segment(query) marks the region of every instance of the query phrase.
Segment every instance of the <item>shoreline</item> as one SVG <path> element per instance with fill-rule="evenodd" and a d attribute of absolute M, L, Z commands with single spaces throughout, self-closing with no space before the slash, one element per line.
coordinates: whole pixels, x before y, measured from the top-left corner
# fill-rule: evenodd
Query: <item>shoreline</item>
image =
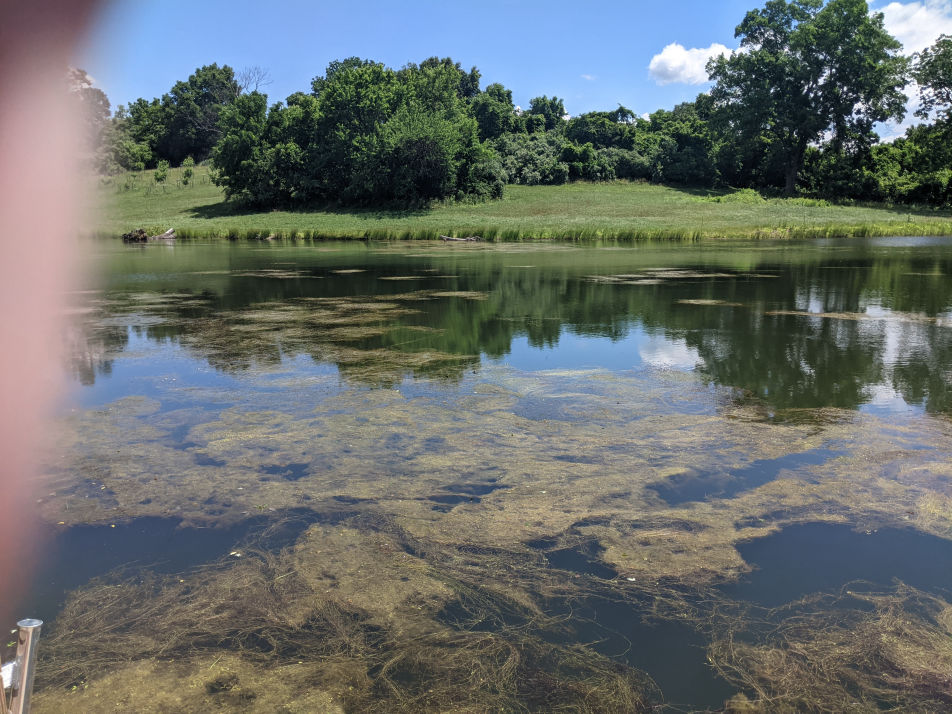
<path fill-rule="evenodd" d="M 938 223 L 902 223 L 878 225 L 857 224 L 853 225 L 805 226 L 782 228 L 761 228 L 734 233 L 709 232 L 702 229 L 638 230 L 580 230 L 557 234 L 544 229 L 537 234 L 492 229 L 484 230 L 476 243 L 538 242 L 571 243 L 630 243 L 659 241 L 684 242 L 742 240 L 793 240 L 905 237 L 952 237 L 952 221 Z M 176 240 L 187 241 L 223 240 L 234 241 L 388 241 L 440 241 L 442 235 L 458 238 L 473 235 L 473 231 L 465 230 L 423 231 L 417 232 L 389 229 L 380 229 L 357 234 L 308 230 L 215 229 L 175 228 Z M 97 230 L 83 233 L 94 238 L 121 239 L 121 234 L 111 231 Z M 154 226 L 145 230 L 162 232 Z"/>
<path fill-rule="evenodd" d="M 85 235 L 118 236 L 140 228 L 154 236 L 174 227 L 177 237 L 186 240 L 439 240 L 440 236 L 462 237 L 479 236 L 486 242 L 540 241 L 628 243 L 646 241 L 675 241 L 767 239 L 802 240 L 832 238 L 952 235 L 952 210 L 885 204 L 837 204 L 810 198 L 765 198 L 749 190 L 713 191 L 635 182 L 573 183 L 555 186 L 508 185 L 502 199 L 483 203 L 450 203 L 415 209 L 315 207 L 307 210 L 245 209 L 225 201 L 221 189 L 212 183 L 208 167 L 199 167 L 190 185 L 180 184 L 179 169 L 172 169 L 167 185 L 155 185 L 149 172 L 130 173 L 103 179 L 91 194 Z"/>

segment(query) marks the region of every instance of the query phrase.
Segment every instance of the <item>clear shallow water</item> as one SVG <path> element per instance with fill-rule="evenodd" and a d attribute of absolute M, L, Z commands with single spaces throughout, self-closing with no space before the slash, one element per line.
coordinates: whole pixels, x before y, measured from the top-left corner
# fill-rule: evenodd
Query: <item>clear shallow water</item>
<path fill-rule="evenodd" d="M 745 559 L 756 566 L 757 571 L 725 588 L 732 596 L 768 607 L 775 607 L 815 592 L 836 592 L 847 583 L 864 580 L 886 588 L 895 580 L 929 591 L 952 593 L 952 542 L 910 530 L 885 529 L 867 532 L 858 532 L 837 524 L 810 523 L 791 527 L 778 534 L 743 544 L 740 550 Z"/>
<path fill-rule="evenodd" d="M 670 702 L 683 709 L 718 709 L 731 694 L 770 691 L 772 675 L 724 656 L 725 615 L 840 591 L 857 578 L 944 599 L 949 582 L 917 577 L 927 560 L 944 573 L 952 521 L 949 412 L 952 369 L 952 240 L 892 239 L 848 242 L 699 244 L 592 248 L 544 245 L 320 244 L 227 244 L 130 247 L 101 242 L 101 291 L 87 296 L 69 338 L 75 387 L 40 509 L 54 542 L 32 599 L 52 613 L 67 599 L 66 591 L 120 566 L 183 577 L 205 564 L 224 574 L 253 539 L 300 580 L 300 602 L 324 602 L 391 634 L 365 661 L 403 651 L 403 630 L 435 628 L 467 638 L 486 632 L 557 648 L 521 677 L 569 699 L 587 686 L 572 679 L 587 671 L 605 689 L 598 658 L 654 680 L 641 688 L 645 702 Z M 449 674 L 418 666 L 394 677 L 371 665 L 358 685 L 286 644 L 286 657 L 319 668 L 323 691 L 344 709 L 445 709 L 461 692 L 428 703 L 407 694 Z M 200 672 L 217 656 L 206 638 L 179 653 Z M 506 703 L 544 711 L 554 703 L 514 684 Z M 908 685 L 896 696 L 916 706 L 940 696 L 927 687 Z M 291 512 L 300 525 L 284 540 L 261 534 Z M 215 578 L 203 577 L 190 603 L 216 599 Z M 774 653 L 785 646 L 753 627 L 746 639 Z M 43 691 L 45 705 L 56 711 L 65 675 Z M 804 678 L 798 688 L 829 700 L 836 692 Z M 585 665 L 555 666 L 581 645 Z M 178 706 L 219 706 L 217 684 L 207 699 Z M 355 539 L 350 554 L 339 554 L 335 535 Z M 773 694 L 797 709 L 810 707 L 779 690 Z M 843 565 L 867 561 L 881 564 L 875 572 Z M 409 557 L 415 570 L 393 571 Z"/>

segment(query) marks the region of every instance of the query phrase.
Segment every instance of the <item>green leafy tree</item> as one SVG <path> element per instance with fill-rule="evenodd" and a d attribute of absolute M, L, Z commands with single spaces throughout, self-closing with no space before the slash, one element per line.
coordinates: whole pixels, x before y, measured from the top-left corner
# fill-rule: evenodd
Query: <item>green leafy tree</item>
<path fill-rule="evenodd" d="M 515 110 L 512 99 L 512 92 L 497 82 L 488 86 L 485 92 L 479 94 L 472 100 L 472 111 L 478 125 L 480 138 L 485 141 L 497 138 L 503 134 L 513 131 L 516 127 L 516 119 Z"/>
<path fill-rule="evenodd" d="M 124 128 L 130 142 L 145 148 L 148 152 L 142 152 L 146 167 L 154 166 L 157 159 L 156 154 L 159 142 L 166 133 L 166 112 L 157 98 L 151 101 L 140 98 L 128 106 L 128 121 Z"/>
<path fill-rule="evenodd" d="M 935 111 L 939 122 L 950 122 L 952 118 L 952 36 L 942 34 L 934 45 L 921 52 L 916 58 L 913 75 L 920 88 L 920 106 L 916 112 L 917 116 L 927 118 Z"/>
<path fill-rule="evenodd" d="M 467 155 L 467 161 L 460 165 L 459 173 L 460 189 L 457 194 L 457 198 L 476 201 L 501 198 L 507 177 L 497 153 L 486 143 L 473 145 Z"/>
<path fill-rule="evenodd" d="M 209 156 L 212 148 L 219 138 L 218 116 L 224 106 L 233 102 L 239 96 L 240 88 L 231 66 L 212 64 L 197 69 L 187 80 L 177 82 L 161 100 L 163 132 L 156 145 L 156 153 L 174 164 L 180 164 L 185 157 L 191 155 L 201 160 Z"/>
<path fill-rule="evenodd" d="M 431 57 L 420 63 L 419 70 L 433 69 L 440 67 L 446 71 L 448 75 L 455 79 L 455 90 L 458 96 L 463 99 L 471 99 L 477 96 L 480 91 L 479 86 L 481 75 L 476 67 L 472 67 L 469 72 L 463 70 L 461 64 L 448 57 L 444 58 Z"/>
<path fill-rule="evenodd" d="M 268 111 L 264 142 L 270 146 L 264 151 L 262 171 L 270 174 L 271 182 L 268 187 L 272 194 L 274 203 L 297 203 L 306 202 L 320 197 L 318 179 L 312 168 L 320 163 L 319 151 L 320 143 L 316 131 L 319 102 L 314 96 L 298 93 L 288 97 L 286 108 L 277 103 Z"/>
<path fill-rule="evenodd" d="M 870 168 L 866 169 L 874 185 L 867 198 L 908 203 L 929 203 L 939 205 L 952 203 L 952 147 L 947 126 L 941 122 L 933 125 L 920 125 L 909 128 L 904 136 L 892 142 L 880 144 L 872 148 Z"/>
<path fill-rule="evenodd" d="M 363 193 L 355 184 L 358 161 L 362 156 L 375 154 L 380 148 L 380 127 L 395 114 L 400 104 L 400 84 L 394 71 L 378 63 L 363 63 L 359 65 L 344 67 L 328 75 L 318 98 L 318 114 L 315 128 L 320 144 L 314 168 L 314 178 L 319 184 L 319 192 L 325 199 L 349 202 L 354 199 L 354 195 Z M 367 176 L 367 167 L 364 163 L 363 172 Z"/>
<path fill-rule="evenodd" d="M 178 82 L 160 99 L 147 100 L 142 97 L 129 105 L 128 116 L 124 116 L 114 139 L 114 145 L 126 147 L 117 153 L 143 161 L 148 167 L 161 158 L 177 166 L 189 155 L 200 161 L 208 157 L 219 136 L 218 118 L 223 107 L 234 101 L 241 93 L 241 86 L 230 67 L 211 64 L 197 69 L 187 80 Z M 249 70 L 253 73 L 261 70 Z"/>
<path fill-rule="evenodd" d="M 114 115 L 110 118 L 105 127 L 102 134 L 103 156 L 99 168 L 100 172 L 108 174 L 124 170 L 140 171 L 146 168 L 147 163 L 151 160 L 152 153 L 148 145 L 134 141 L 130 134 L 130 119 L 128 113 L 123 105 L 119 105 Z"/>
<path fill-rule="evenodd" d="M 600 156 L 616 179 L 643 180 L 650 179 L 653 175 L 651 162 L 637 151 L 613 147 L 599 150 Z"/>
<path fill-rule="evenodd" d="M 569 165 L 561 160 L 562 140 L 560 136 L 540 131 L 532 134 L 516 133 L 504 134 L 492 143 L 509 183 L 529 185 L 565 183 L 569 177 Z M 543 120 L 537 115 L 536 119 Z"/>
<path fill-rule="evenodd" d="M 376 64 L 372 61 L 353 56 L 340 60 L 335 60 L 330 62 L 327 67 L 324 75 L 316 76 L 311 83 L 311 92 L 314 97 L 319 97 L 323 92 L 326 85 L 334 80 L 335 76 L 340 72 L 355 68 L 364 67 Z"/>
<path fill-rule="evenodd" d="M 721 56 L 708 63 L 709 76 L 715 83 L 711 94 L 727 131 L 749 145 L 763 140 L 782 161 L 785 195 L 794 194 L 807 148 L 830 132 L 835 143 L 842 143 L 848 135 L 871 135 L 874 123 L 903 117 L 905 97 L 903 93 L 908 62 L 898 53 L 902 46 L 884 29 L 882 13 L 870 13 L 866 0 L 832 0 L 824 5 L 822 0 L 769 0 L 762 9 L 749 11 L 734 35 L 741 38 L 741 50 L 729 57 Z"/>
<path fill-rule="evenodd" d="M 653 179 L 663 182 L 688 185 L 712 185 L 718 181 L 718 174 L 715 161 L 715 142 L 708 123 L 699 114 L 697 102 L 687 102 L 677 105 L 672 111 L 660 110 L 651 114 L 645 130 L 660 137 L 653 155 Z"/>
<path fill-rule="evenodd" d="M 630 110 L 620 105 L 617 110 L 609 112 L 591 112 L 572 118 L 566 125 L 565 132 L 566 138 L 578 145 L 590 143 L 597 148 L 617 147 L 627 149 L 633 148 L 634 142 L 634 113 Z"/>
<path fill-rule="evenodd" d="M 520 118 L 521 120 L 520 124 L 524 132 L 529 134 L 542 133 L 546 133 L 546 119 L 543 115 L 539 114 L 524 113 Z"/>
<path fill-rule="evenodd" d="M 104 144 L 105 135 L 110 119 L 110 103 L 106 94 L 100 89 L 92 85 L 93 81 L 85 70 L 69 67 L 67 74 L 67 86 L 71 99 L 75 102 L 76 114 L 84 132 L 85 147 L 90 157 L 90 163 L 94 166 L 101 162 L 101 154 Z"/>
<path fill-rule="evenodd" d="M 154 180 L 156 184 L 164 184 L 168 176 L 169 166 L 169 162 L 165 160 L 160 160 L 154 173 Z"/>
<path fill-rule="evenodd" d="M 417 205 L 455 194 L 457 186 L 458 163 L 462 155 L 464 137 L 449 118 L 422 111 L 411 105 L 403 107 L 382 127 L 379 154 L 367 157 L 367 173 L 354 188 L 354 193 L 361 191 L 363 199 L 398 202 L 407 205 Z"/>
<path fill-rule="evenodd" d="M 267 119 L 267 96 L 256 92 L 237 97 L 235 101 L 222 109 L 219 119 L 221 135 L 212 152 L 212 161 L 215 168 L 214 182 L 224 189 L 226 197 L 252 202 L 262 200 L 269 192 L 262 189 L 269 184 L 262 160 Z"/>
<path fill-rule="evenodd" d="M 606 161 L 591 143 L 587 143 L 581 146 L 568 142 L 562 145 L 559 160 L 569 166 L 569 179 L 581 179 L 593 181 L 606 180 L 611 180 L 615 178 L 613 165 Z"/>
<path fill-rule="evenodd" d="M 431 58 L 417 66 L 409 65 L 395 74 L 392 96 L 398 106 L 393 115 L 381 118 L 375 126 L 368 126 L 367 149 L 355 158 L 352 183 L 344 193 L 345 199 L 355 202 L 379 201 L 415 205 L 446 197 L 461 197 L 472 193 L 469 181 L 472 165 L 481 159 L 476 122 L 473 118 L 460 84 L 466 73 L 449 60 Z"/>
<path fill-rule="evenodd" d="M 557 128 L 561 128 L 564 122 L 563 118 L 566 113 L 563 100 L 556 97 L 549 98 L 546 96 L 531 98 L 529 108 L 526 114 L 530 116 L 540 116 L 544 119 L 545 125 L 545 131 L 551 131 Z"/>
<path fill-rule="evenodd" d="M 183 171 L 182 176 L 182 181 L 183 185 L 188 185 L 193 177 L 195 161 L 190 155 L 182 162 Z"/>
<path fill-rule="evenodd" d="M 148 146 L 125 138 L 121 133 L 113 140 L 111 129 L 108 138 L 111 152 L 111 160 L 120 170 L 140 171 L 145 169 L 147 165 L 152 159 L 152 153 Z"/>

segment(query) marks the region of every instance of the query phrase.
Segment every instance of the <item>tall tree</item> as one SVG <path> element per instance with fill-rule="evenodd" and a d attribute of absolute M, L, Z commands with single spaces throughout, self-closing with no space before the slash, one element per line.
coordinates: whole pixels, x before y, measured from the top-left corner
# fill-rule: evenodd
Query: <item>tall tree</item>
<path fill-rule="evenodd" d="M 442 67 L 453 75 L 456 80 L 456 91 L 459 97 L 465 99 L 471 99 L 480 93 L 479 86 L 481 74 L 475 66 L 467 73 L 462 67 L 460 62 L 454 62 L 450 57 L 440 58 L 433 56 L 420 63 L 419 69 L 424 70 Z"/>
<path fill-rule="evenodd" d="M 917 56 L 913 75 L 920 88 L 920 106 L 915 113 L 925 119 L 935 110 L 938 120 L 945 122 L 952 120 L 952 36 L 942 34 L 934 45 L 926 49 Z"/>
<path fill-rule="evenodd" d="M 530 106 L 526 114 L 530 116 L 540 116 L 544 119 L 545 125 L 545 131 L 551 131 L 556 128 L 562 126 L 564 117 L 566 113 L 563 100 L 553 95 L 551 99 L 544 95 L 530 100 Z"/>
<path fill-rule="evenodd" d="M 882 13 L 870 13 L 866 0 L 832 0 L 824 5 L 823 0 L 769 0 L 762 9 L 749 11 L 734 35 L 741 38 L 741 51 L 714 59 L 708 64 L 709 77 L 716 83 L 711 92 L 721 120 L 744 143 L 765 141 L 782 159 L 784 170 L 784 194 L 793 195 L 808 146 L 829 134 L 836 145 L 848 138 L 871 137 L 874 123 L 904 116 L 907 61 L 899 53 L 902 45 L 884 29 Z"/>
<path fill-rule="evenodd" d="M 106 94 L 100 89 L 94 86 L 94 81 L 85 70 L 69 67 L 67 73 L 67 87 L 70 97 L 73 101 L 75 113 L 83 130 L 83 162 L 87 168 L 103 173 L 112 173 L 117 167 L 113 157 L 113 129 L 114 123 L 110 118 L 110 103 Z"/>
<path fill-rule="evenodd" d="M 158 98 L 150 101 L 140 97 L 128 106 L 128 119 L 124 128 L 129 140 L 140 147 L 144 147 L 142 154 L 144 158 L 144 167 L 154 165 L 155 160 L 163 157 L 156 157 L 157 148 L 160 142 L 167 132 L 166 121 L 166 112 Z"/>
<path fill-rule="evenodd" d="M 379 149 L 379 128 L 400 107 L 400 84 L 395 71 L 378 63 L 350 64 L 348 60 L 343 61 L 348 64 L 332 72 L 329 66 L 325 84 L 320 88 L 315 130 L 321 144 L 315 169 L 315 181 L 320 185 L 319 192 L 329 199 L 346 200 L 356 183 L 355 174 L 358 170 L 358 158 L 367 155 L 376 155 Z"/>
<path fill-rule="evenodd" d="M 256 92 L 238 96 L 235 101 L 223 108 L 220 114 L 221 137 L 213 149 L 212 158 L 215 169 L 214 182 L 223 187 L 227 197 L 249 200 L 258 199 L 266 193 L 262 187 L 268 180 L 262 176 L 261 156 L 264 149 L 262 145 L 267 125 L 267 96 Z"/>
<path fill-rule="evenodd" d="M 653 157 L 654 177 L 658 180 L 677 184 L 698 185 L 713 185 L 718 177 L 715 162 L 715 151 L 714 140 L 708 124 L 699 114 L 697 101 L 678 104 L 672 111 L 659 110 L 651 114 L 646 131 L 658 135 L 657 151 Z"/>
<path fill-rule="evenodd" d="M 378 63 L 355 56 L 352 56 L 341 60 L 334 60 L 329 63 L 325 71 L 325 74 L 314 77 L 311 83 L 312 93 L 314 97 L 320 97 L 328 83 L 332 82 L 337 74 L 351 69 L 373 65 Z"/>
<path fill-rule="evenodd" d="M 512 99 L 512 93 L 501 84 L 495 83 L 488 86 L 485 92 L 479 94 L 472 100 L 472 110 L 478 124 L 481 139 L 488 140 L 497 138 L 503 134 L 514 130 L 516 122 L 515 110 Z"/>
<path fill-rule="evenodd" d="M 165 134 L 160 138 L 157 154 L 177 166 L 187 155 L 201 161 L 209 155 L 219 136 L 218 118 L 222 107 L 234 101 L 240 93 L 240 86 L 231 67 L 224 65 L 220 67 L 215 63 L 198 68 L 187 80 L 177 82 L 168 93 L 162 97 L 161 104 L 165 114 Z"/>
<path fill-rule="evenodd" d="M 632 111 L 620 105 L 616 110 L 604 112 L 590 112 L 573 118 L 566 124 L 566 137 L 576 144 L 581 145 L 591 142 L 596 148 L 617 147 L 629 149 L 633 146 L 635 130 L 634 125 L 634 115 Z"/>
<path fill-rule="evenodd" d="M 99 148 L 102 133 L 107 124 L 110 117 L 110 103 L 105 93 L 100 89 L 94 86 L 94 81 L 85 70 L 69 67 L 67 73 L 67 86 L 71 97 L 77 102 L 79 117 L 84 129 L 90 150 L 94 151 Z"/>

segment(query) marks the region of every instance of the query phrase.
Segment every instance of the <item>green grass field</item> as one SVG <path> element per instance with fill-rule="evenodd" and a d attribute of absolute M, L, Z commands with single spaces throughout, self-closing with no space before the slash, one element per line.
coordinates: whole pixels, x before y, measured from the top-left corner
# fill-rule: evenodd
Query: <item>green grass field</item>
<path fill-rule="evenodd" d="M 791 238 L 902 235 L 952 235 L 952 212 L 902 206 L 870 205 L 835 205 L 808 199 L 762 199 L 751 191 L 721 192 L 686 190 L 641 183 L 571 184 L 559 186 L 507 186 L 503 200 L 477 204 L 451 204 L 415 211 L 362 210 L 244 211 L 225 201 L 222 192 L 210 180 L 207 167 L 196 167 L 192 185 L 181 186 L 181 169 L 171 169 L 166 185 L 155 185 L 151 171 L 126 174 L 99 181 L 90 232 L 116 235 L 141 227 L 154 234 L 173 227 L 181 237 L 206 238 L 210 237 L 399 238 L 435 238 L 439 235 L 479 235 L 486 239 L 507 240 L 550 238 L 574 240 L 631 240 L 655 238 L 786 237 Z"/>

